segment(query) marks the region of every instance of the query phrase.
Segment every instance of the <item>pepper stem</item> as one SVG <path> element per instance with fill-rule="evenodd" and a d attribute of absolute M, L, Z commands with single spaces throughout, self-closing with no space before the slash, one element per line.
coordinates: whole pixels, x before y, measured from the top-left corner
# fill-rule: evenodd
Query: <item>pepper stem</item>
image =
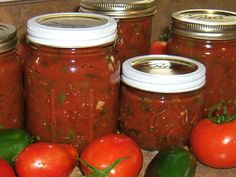
<path fill-rule="evenodd" d="M 236 119 L 236 100 L 231 101 L 231 100 L 227 102 L 223 100 L 221 100 L 218 104 L 214 105 L 209 109 L 208 118 L 213 122 L 217 124 L 225 123 L 230 122 Z M 232 104 L 233 101 L 233 114 L 229 114 L 228 106 L 231 104 Z"/>

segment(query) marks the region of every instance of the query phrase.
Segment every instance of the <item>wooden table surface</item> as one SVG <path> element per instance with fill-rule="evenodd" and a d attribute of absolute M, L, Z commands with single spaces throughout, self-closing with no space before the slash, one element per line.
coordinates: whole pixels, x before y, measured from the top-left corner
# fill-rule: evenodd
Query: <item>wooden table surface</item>
<path fill-rule="evenodd" d="M 236 168 L 228 169 L 216 169 L 210 168 L 205 166 L 200 163 L 198 163 L 195 176 L 193 177 L 236 177 Z M 143 167 L 138 177 L 144 177 L 144 173 L 147 165 L 157 152 L 143 151 L 142 150 L 144 158 Z M 70 177 L 79 177 L 81 174 L 78 168 L 76 168 L 73 172 Z"/>

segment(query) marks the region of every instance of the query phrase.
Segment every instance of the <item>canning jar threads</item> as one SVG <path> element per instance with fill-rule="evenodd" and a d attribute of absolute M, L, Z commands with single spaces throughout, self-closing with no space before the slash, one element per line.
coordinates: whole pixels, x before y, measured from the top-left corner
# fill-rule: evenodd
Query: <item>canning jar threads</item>
<path fill-rule="evenodd" d="M 116 30 L 117 25 L 115 19 L 101 15 L 81 13 L 55 13 L 34 17 L 28 21 L 28 32 L 27 37 L 31 46 L 31 54 L 26 63 L 26 68 L 25 73 L 27 112 L 27 126 L 30 132 L 41 140 L 69 143 L 77 147 L 80 152 L 85 145 L 97 137 L 106 134 L 115 132 L 117 123 L 117 106 L 119 91 L 120 67 L 119 62 L 113 54 L 114 44 L 117 37 Z"/>
<path fill-rule="evenodd" d="M 150 46 L 152 25 L 152 17 L 155 13 L 156 9 L 155 8 L 155 0 L 125 0 L 127 1 L 121 0 L 112 1 L 106 0 L 96 0 L 98 1 L 90 0 L 80 0 L 80 7 L 79 11 L 84 12 L 96 13 L 106 15 L 114 18 L 117 20 L 118 28 L 118 39 L 116 43 L 116 50 L 115 50 L 119 60 L 123 63 L 126 59 L 137 56 L 142 55 L 148 54 Z"/>
<path fill-rule="evenodd" d="M 11 128 L 24 128 L 23 101 L 23 69 L 19 58 L 16 54 L 16 50 L 18 42 L 17 33 L 16 29 L 13 25 L 2 23 L 0 23 L 0 89 L 0 129 Z"/>

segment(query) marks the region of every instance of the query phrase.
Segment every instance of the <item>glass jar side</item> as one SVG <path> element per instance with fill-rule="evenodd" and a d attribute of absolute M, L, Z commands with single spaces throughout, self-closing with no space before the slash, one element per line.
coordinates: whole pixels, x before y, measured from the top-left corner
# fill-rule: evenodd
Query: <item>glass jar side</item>
<path fill-rule="evenodd" d="M 120 116 L 119 114 L 121 131 L 127 134 L 133 138 L 138 144 L 141 148 L 151 150 L 160 150 L 172 146 L 187 144 L 189 137 L 191 131 L 193 127 L 202 117 L 203 99 L 204 101 L 203 93 L 202 89 L 185 93 L 176 93 L 172 94 L 156 93 L 148 92 L 136 89 L 126 85 L 122 84 L 120 104 Z"/>
<path fill-rule="evenodd" d="M 23 105 L 24 101 L 23 96 L 23 70 L 22 65 L 19 58 L 16 54 L 16 50 L 14 49 L 1 53 L 0 54 L 0 108 L 0 129 L 11 128 L 24 128 L 24 124 Z"/>
<path fill-rule="evenodd" d="M 149 53 L 151 38 L 152 20 L 152 16 L 149 16 L 145 17 L 137 18 L 117 19 L 118 28 L 117 26 L 118 33 L 118 37 L 116 45 L 116 53 L 121 63 L 123 63 L 125 60 L 136 56 L 148 54 Z"/>
<path fill-rule="evenodd" d="M 235 71 L 236 63 L 236 40 L 204 40 L 191 38 L 182 36 L 176 34 L 172 34 L 168 42 L 168 53 L 176 55 L 188 57 L 196 60 L 204 64 L 207 70 L 206 74 L 206 78 L 207 82 L 206 81 L 205 91 L 204 116 L 207 116 L 208 110 L 211 106 L 217 103 L 222 99 L 227 100 L 236 99 L 235 89 L 236 91 L 236 69 Z"/>
<path fill-rule="evenodd" d="M 32 134 L 41 140 L 73 144 L 80 151 L 90 142 L 97 137 L 108 133 L 112 133 L 116 131 L 117 117 L 117 107 L 118 99 L 120 66 L 118 61 L 113 55 L 113 45 L 90 48 L 76 49 L 63 49 L 31 45 L 31 55 L 26 63 L 25 76 L 26 97 L 27 105 L 27 127 Z"/>

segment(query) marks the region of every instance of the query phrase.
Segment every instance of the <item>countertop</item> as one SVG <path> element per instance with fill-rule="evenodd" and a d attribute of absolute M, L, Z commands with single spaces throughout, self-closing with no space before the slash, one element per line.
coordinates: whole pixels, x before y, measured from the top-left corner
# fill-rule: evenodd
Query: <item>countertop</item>
<path fill-rule="evenodd" d="M 198 162 L 195 176 L 193 177 L 236 177 L 236 168 L 228 169 L 216 169 L 208 167 Z M 144 177 L 144 173 L 147 165 L 157 152 L 153 151 L 155 152 L 146 151 L 142 151 L 143 153 L 144 158 L 143 167 L 138 177 Z M 75 169 L 71 175 L 70 177 L 79 177 L 81 174 L 78 168 L 75 168 Z"/>

